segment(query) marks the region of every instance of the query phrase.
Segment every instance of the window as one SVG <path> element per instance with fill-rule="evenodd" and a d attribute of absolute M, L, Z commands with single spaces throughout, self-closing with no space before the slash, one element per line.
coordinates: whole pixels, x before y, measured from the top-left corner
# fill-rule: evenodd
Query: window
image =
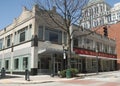
<path fill-rule="evenodd" d="M 115 47 L 113 47 L 111 46 L 110 52 L 111 54 L 115 54 Z"/>
<path fill-rule="evenodd" d="M 8 35 L 6 39 L 7 39 L 7 47 L 11 46 L 10 45 L 10 35 Z"/>
<path fill-rule="evenodd" d="M 20 42 L 26 41 L 25 40 L 25 32 L 26 31 L 20 33 Z"/>
<path fill-rule="evenodd" d="M 18 58 L 14 60 L 14 65 L 15 69 L 18 69 L 19 67 L 19 59 Z"/>
<path fill-rule="evenodd" d="M 102 43 L 98 42 L 97 41 L 96 46 L 98 51 L 101 51 L 102 49 Z"/>
<path fill-rule="evenodd" d="M 53 43 L 57 43 L 61 44 L 62 42 L 62 32 L 59 30 L 54 30 L 56 29 L 52 30 L 46 28 L 45 33 L 45 40 L 47 41 L 51 41 Z"/>
<path fill-rule="evenodd" d="M 29 28 L 32 28 L 32 24 L 31 25 L 30 23 Z"/>
<path fill-rule="evenodd" d="M 0 39 L 0 49 L 2 49 L 3 43 L 3 39 Z"/>
<path fill-rule="evenodd" d="M 26 37 L 26 32 L 28 28 L 28 26 L 27 26 L 22 29 L 18 31 L 19 36 L 20 38 L 19 37 L 19 42 L 24 42 Z"/>
<path fill-rule="evenodd" d="M 40 26 L 38 30 L 38 36 L 39 40 L 43 40 L 43 27 Z"/>
<path fill-rule="evenodd" d="M 78 39 L 74 39 L 74 46 L 78 47 Z"/>
<path fill-rule="evenodd" d="M 58 34 L 53 32 L 50 32 L 49 35 L 49 41 L 57 43 L 58 41 Z"/>
<path fill-rule="evenodd" d="M 28 68 L 28 57 L 24 57 L 23 60 L 23 69 Z"/>
<path fill-rule="evenodd" d="M 5 60 L 5 69 L 8 70 L 9 68 L 9 60 Z"/>
<path fill-rule="evenodd" d="M 108 45 L 104 45 L 104 52 L 107 53 L 108 53 Z"/>

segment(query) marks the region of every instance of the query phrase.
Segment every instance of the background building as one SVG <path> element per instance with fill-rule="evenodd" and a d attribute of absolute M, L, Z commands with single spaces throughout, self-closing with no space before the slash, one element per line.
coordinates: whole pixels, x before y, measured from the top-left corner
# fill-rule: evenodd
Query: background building
<path fill-rule="evenodd" d="M 117 22 L 119 23 L 108 25 L 107 28 L 108 38 L 112 38 L 112 39 L 116 40 L 116 50 L 117 56 L 117 60 L 118 64 L 117 62 L 118 65 L 118 69 L 120 69 L 120 33 L 119 35 L 120 29 L 120 22 Z M 97 33 L 104 35 L 104 31 L 103 27 L 105 26 L 101 27 L 101 28 L 97 30 Z"/>
<path fill-rule="evenodd" d="M 112 9 L 111 10 L 111 21 L 112 23 L 116 23 L 116 22 L 120 21 L 120 3 L 116 3 Z"/>
<path fill-rule="evenodd" d="M 93 32 L 89 30 L 85 29 L 86 30 L 76 32 L 75 35 L 75 38 L 73 44 L 74 42 L 73 46 L 74 46 L 73 48 L 76 53 L 78 58 L 80 61 L 78 65 L 81 69 L 82 72 L 90 72 L 107 71 L 116 70 L 117 67 L 116 62 L 116 56 L 117 58 L 115 47 L 116 49 L 116 45 L 115 40 L 110 39 L 103 36 L 99 34 Z M 84 34 L 90 34 L 88 33 L 93 33 L 87 36 L 78 36 Z M 79 61 L 73 61 L 73 58 L 72 61 L 73 62 L 77 63 Z M 73 28 L 78 28 L 75 26 L 73 26 Z M 72 65 L 72 66 L 76 66 L 74 65 L 76 64 Z M 78 37 L 76 37 L 77 34 Z"/>
<path fill-rule="evenodd" d="M 89 29 L 102 25 L 106 24 L 107 22 L 107 24 L 110 23 L 111 19 L 111 15 L 110 10 L 111 10 L 111 6 L 108 4 L 103 0 L 89 0 L 88 4 L 85 6 L 84 7 L 82 11 L 82 14 L 81 23 L 84 28 Z"/>

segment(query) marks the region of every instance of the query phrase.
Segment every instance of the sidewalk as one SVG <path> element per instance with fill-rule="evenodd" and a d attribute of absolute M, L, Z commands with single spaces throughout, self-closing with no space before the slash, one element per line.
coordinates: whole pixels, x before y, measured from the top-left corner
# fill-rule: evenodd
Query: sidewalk
<path fill-rule="evenodd" d="M 7 83 L 11 84 L 9 83 L 19 84 L 17 83 L 23 84 L 27 84 L 32 83 L 30 84 L 39 83 L 46 83 L 50 82 L 63 81 L 71 80 L 80 79 L 88 79 L 97 78 L 95 79 L 100 78 L 101 78 L 101 79 L 105 77 L 105 78 L 109 78 L 110 76 L 114 76 L 114 73 L 119 72 L 120 72 L 120 71 L 112 71 L 110 72 L 100 72 L 99 74 L 93 73 L 79 74 L 78 73 L 78 77 L 70 78 L 59 78 L 58 76 L 52 77 L 49 75 L 42 75 L 30 76 L 30 81 L 26 81 L 25 78 L 25 76 L 23 75 L 16 75 L 12 74 L 14 75 L 8 74 L 7 74 L 5 78 L 1 79 L 0 80 L 0 84 L 4 84 L 6 83 L 9 84 Z"/>
<path fill-rule="evenodd" d="M 0 79 L 0 84 L 11 84 L 9 83 L 15 84 L 19 84 L 17 83 L 23 84 L 27 84 L 32 83 L 30 84 L 39 83 L 46 83 L 51 82 L 60 81 L 71 80 L 75 78 L 68 78 L 70 79 L 64 78 L 60 78 L 56 76 L 54 77 L 49 76 L 51 75 L 40 75 L 34 76 L 30 76 L 30 81 L 26 81 L 24 75 L 15 75 L 7 74 L 5 78 Z"/>

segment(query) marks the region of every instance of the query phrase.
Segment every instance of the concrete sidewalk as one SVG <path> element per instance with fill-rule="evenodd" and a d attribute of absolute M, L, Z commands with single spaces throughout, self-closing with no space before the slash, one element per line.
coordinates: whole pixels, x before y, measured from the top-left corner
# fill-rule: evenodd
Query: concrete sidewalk
<path fill-rule="evenodd" d="M 9 84 L 7 83 L 11 84 L 9 83 L 16 84 L 14 83 L 19 84 L 17 83 L 24 84 L 30 84 L 28 83 L 32 84 L 33 82 L 33 84 L 38 83 L 44 83 L 53 82 L 60 81 L 71 80 L 75 78 L 68 78 L 70 79 L 65 78 L 61 78 L 56 76 L 54 77 L 49 76 L 51 75 L 40 75 L 34 76 L 30 76 L 30 81 L 25 80 L 25 76 L 23 75 L 15 75 L 7 74 L 5 78 L 1 78 L 0 80 L 0 84 Z"/>
<path fill-rule="evenodd" d="M 120 71 L 116 71 L 113 71 L 109 72 L 100 72 L 99 74 L 93 73 L 79 74 L 78 73 L 78 77 L 70 78 L 61 78 L 57 76 L 53 77 L 52 77 L 49 75 L 42 75 L 30 76 L 30 81 L 26 81 L 25 78 L 25 76 L 23 75 L 16 75 L 12 74 L 14 75 L 8 74 L 7 74 L 5 78 L 0 79 L 0 84 L 3 84 L 8 83 L 6 84 L 10 83 L 14 83 L 15 84 L 16 83 L 27 84 L 31 83 L 30 84 L 34 83 L 32 84 L 37 83 L 46 83 L 50 82 L 63 81 L 71 80 L 80 79 L 84 79 L 88 78 L 86 79 L 90 78 L 88 79 L 92 78 L 90 79 L 95 78 L 102 78 L 100 79 L 105 78 L 109 77 L 108 78 L 111 76 L 111 73 L 113 77 L 114 75 L 115 77 L 116 73 L 117 72 L 119 73 Z"/>

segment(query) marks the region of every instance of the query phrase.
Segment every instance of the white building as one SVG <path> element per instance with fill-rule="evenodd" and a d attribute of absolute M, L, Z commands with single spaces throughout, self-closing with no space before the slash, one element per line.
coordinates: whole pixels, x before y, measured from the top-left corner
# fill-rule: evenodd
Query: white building
<path fill-rule="evenodd" d="M 116 22 L 120 21 L 120 1 L 118 4 L 117 2 L 111 10 L 111 19 L 112 23 L 116 23 Z"/>
<path fill-rule="evenodd" d="M 56 73 L 66 68 L 66 59 L 63 58 L 63 45 L 61 44 L 66 44 L 67 36 L 65 32 L 61 29 L 47 24 L 47 21 L 52 23 L 47 17 L 47 16 L 43 14 L 44 10 L 39 9 L 37 5 L 36 5 L 31 9 L 33 10 L 29 10 L 25 7 L 23 7 L 23 11 L 19 17 L 14 19 L 14 20 L 11 24 L 0 31 L 0 68 L 4 67 L 8 73 L 24 73 L 25 69 L 28 68 L 32 75 L 33 75 L 45 73 L 47 74 Z M 80 37 L 75 39 L 72 45 L 74 50 L 76 54 L 71 57 L 71 64 L 73 68 L 77 68 L 80 72 L 95 72 L 96 70 L 96 66 L 95 68 L 96 62 L 96 53 L 97 53 L 100 71 L 106 71 L 115 70 L 116 64 L 116 53 L 115 48 L 116 44 L 114 40 L 110 39 L 95 33 L 91 34 L 91 35 L 80 38 Z M 73 37 L 78 36 L 76 35 L 87 33 L 91 31 L 87 30 L 82 31 L 81 29 L 79 33 L 79 31 L 75 33 Z M 70 28 L 75 29 L 79 27 L 74 25 Z M 98 52 L 95 52 L 95 48 L 97 45 Z M 51 11 L 55 12 L 55 8 Z M 79 58 L 74 58 L 74 57 L 78 57 Z M 46 19 L 42 18 L 45 17 Z"/>
<path fill-rule="evenodd" d="M 89 0 L 88 4 L 85 6 L 84 7 L 82 10 L 82 19 L 81 23 L 84 28 L 88 29 L 96 27 L 101 25 L 108 24 L 111 20 L 111 13 L 110 12 L 111 6 L 108 4 L 103 0 Z"/>

